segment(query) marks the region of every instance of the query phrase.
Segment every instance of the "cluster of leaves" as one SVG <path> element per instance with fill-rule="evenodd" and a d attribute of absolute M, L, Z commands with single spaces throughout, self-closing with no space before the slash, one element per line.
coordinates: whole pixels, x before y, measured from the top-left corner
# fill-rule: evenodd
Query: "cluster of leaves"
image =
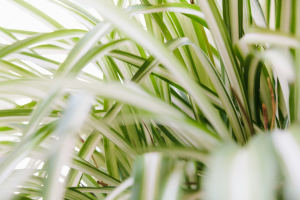
<path fill-rule="evenodd" d="M 40 199 L 49 200 L 70 199 L 74 200 L 129 199 L 182 199 L 187 200 L 198 199 L 219 200 L 223 199 L 244 200 L 300 199 L 300 136 L 297 124 L 300 120 L 300 38 L 300 0 L 199 0 L 188 2 L 184 0 L 114 0 L 40 0 L 60 7 L 77 19 L 87 30 L 67 29 L 58 22 L 25 0 L 9 0 L 32 15 L 54 31 L 46 33 L 0 28 L 1 36 L 12 43 L 0 47 L 0 99 L 13 104 L 13 109 L 0 110 L 0 133 L 2 137 L 0 144 L 0 189 L 1 199 Z M 103 78 L 82 70 L 89 64 L 95 65 L 103 74 Z M 47 58 L 48 53 L 68 55 L 62 63 Z M 14 101 L 24 97 L 32 99 L 31 103 L 19 107 Z M 15 167 L 25 159 L 30 159 L 24 170 Z M 35 64 L 49 73 L 43 73 L 25 61 Z M 66 168 L 70 169 L 65 176 L 60 171 Z M 91 9 L 96 10 L 101 17 L 94 15 Z"/>

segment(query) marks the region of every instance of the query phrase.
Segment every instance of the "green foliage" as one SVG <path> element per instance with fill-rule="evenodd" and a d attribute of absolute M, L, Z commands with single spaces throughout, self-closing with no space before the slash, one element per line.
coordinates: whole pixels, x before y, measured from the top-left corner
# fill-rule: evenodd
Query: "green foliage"
<path fill-rule="evenodd" d="M 32 15 L 54 31 L 45 33 L 0 28 L 1 35 L 12 43 L 8 45 L 0 44 L 0 101 L 13 105 L 11 109 L 0 110 L 0 189 L 1 199 L 38 199 L 51 200 L 67 199 L 74 200 L 131 199 L 156 200 L 160 199 L 209 200 L 247 200 L 300 199 L 300 126 L 300 5 L 300 1 L 294 0 L 195 0 L 188 2 L 181 0 L 147 1 L 101 0 L 40 0 L 59 6 L 78 20 L 87 30 L 67 29 L 57 21 L 24 0 L 10 0 L 16 5 Z M 103 77 L 82 70 L 90 63 L 103 73 Z M 68 55 L 62 63 L 47 58 L 48 53 Z M 14 103 L 17 98 L 30 98 L 31 102 L 21 105 Z M 49 72 L 45 74 L 23 61 L 29 61 Z M 16 167 L 24 159 L 29 161 L 23 170 Z M 68 172 L 63 175 L 60 170 L 69 168 Z M 91 12 L 92 7 L 102 18 Z M 21 34 L 25 39 L 17 39 Z"/>

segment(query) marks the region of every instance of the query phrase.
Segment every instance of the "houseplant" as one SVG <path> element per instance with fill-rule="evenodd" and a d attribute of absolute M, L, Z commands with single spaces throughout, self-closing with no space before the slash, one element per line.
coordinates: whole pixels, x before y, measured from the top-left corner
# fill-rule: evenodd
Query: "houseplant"
<path fill-rule="evenodd" d="M 184 1 L 136 1 L 60 0 L 43 2 L 54 4 L 75 17 L 87 30 L 68 29 L 27 1 L 11 0 L 10 2 L 26 11 L 51 28 L 52 32 L 42 33 L 1 28 L 1 34 L 12 42 L 2 46 L 0 51 L 1 65 L 1 98 L 14 104 L 14 108 L 1 110 L 1 134 L 14 135 L 13 139 L 1 140 L 0 184 L 2 199 L 201 199 L 299 199 L 300 194 L 297 188 L 299 181 L 299 137 L 297 124 L 299 120 L 299 68 L 299 2 L 294 0 L 288 1 L 225 0 L 221 1 L 200 0 L 188 2 Z M 90 63 L 100 69 L 104 76 L 97 76 L 82 71 Z M 68 55 L 64 62 L 58 62 L 45 56 L 52 53 Z M 14 100 L 21 97 L 31 98 L 32 102 L 21 106 L 15 105 Z M 26 159 L 30 159 L 25 169 L 16 169 L 17 164 Z M 45 74 L 23 61 L 34 63 L 50 73 Z M 61 169 L 68 169 L 64 177 L 61 173 Z M 90 9 L 95 10 L 100 16 L 93 14 Z M 19 39 L 20 34 L 26 39 Z"/>

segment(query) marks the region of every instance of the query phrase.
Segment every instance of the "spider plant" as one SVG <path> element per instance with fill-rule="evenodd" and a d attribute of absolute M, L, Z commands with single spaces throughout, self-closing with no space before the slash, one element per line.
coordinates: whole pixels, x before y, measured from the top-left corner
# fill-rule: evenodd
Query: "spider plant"
<path fill-rule="evenodd" d="M 300 139 L 298 123 L 300 119 L 300 2 L 296 0 L 193 0 L 189 2 L 185 0 L 41 0 L 44 4 L 54 5 L 75 18 L 84 29 L 67 29 L 59 22 L 36 7 L 34 1 L 18 0 L 8 0 L 50 28 L 52 32 L 36 32 L 0 27 L 1 36 L 11 43 L 0 45 L 0 101 L 11 104 L 11 109 L 0 110 L 0 189 L 1 199 L 88 200 L 116 199 L 151 200 L 165 199 L 246 200 L 300 199 Z M 101 71 L 101 76 L 84 71 L 89 64 Z M 48 58 L 52 54 L 66 55 L 66 59 L 61 62 Z M 28 97 L 32 102 L 19 106 L 15 100 Z M 18 164 L 25 161 L 26 165 L 20 168 Z"/>

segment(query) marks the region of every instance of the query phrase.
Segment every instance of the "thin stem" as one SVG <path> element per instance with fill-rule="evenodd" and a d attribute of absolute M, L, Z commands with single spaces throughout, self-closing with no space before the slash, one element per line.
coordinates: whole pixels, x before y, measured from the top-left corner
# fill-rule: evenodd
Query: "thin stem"
<path fill-rule="evenodd" d="M 274 93 L 271 82 L 269 76 L 267 79 L 269 86 L 270 93 L 272 102 L 272 116 L 270 130 L 274 129 L 273 128 L 274 123 L 275 119 L 276 109 L 275 100 Z"/>
<path fill-rule="evenodd" d="M 104 187 L 107 187 L 109 185 L 107 184 L 102 181 L 97 181 L 98 184 Z"/>
<path fill-rule="evenodd" d="M 267 109 L 265 104 L 263 102 L 262 107 L 263 118 L 264 124 L 264 128 L 267 132 L 268 128 L 268 120 L 269 122 L 268 118 Z"/>

